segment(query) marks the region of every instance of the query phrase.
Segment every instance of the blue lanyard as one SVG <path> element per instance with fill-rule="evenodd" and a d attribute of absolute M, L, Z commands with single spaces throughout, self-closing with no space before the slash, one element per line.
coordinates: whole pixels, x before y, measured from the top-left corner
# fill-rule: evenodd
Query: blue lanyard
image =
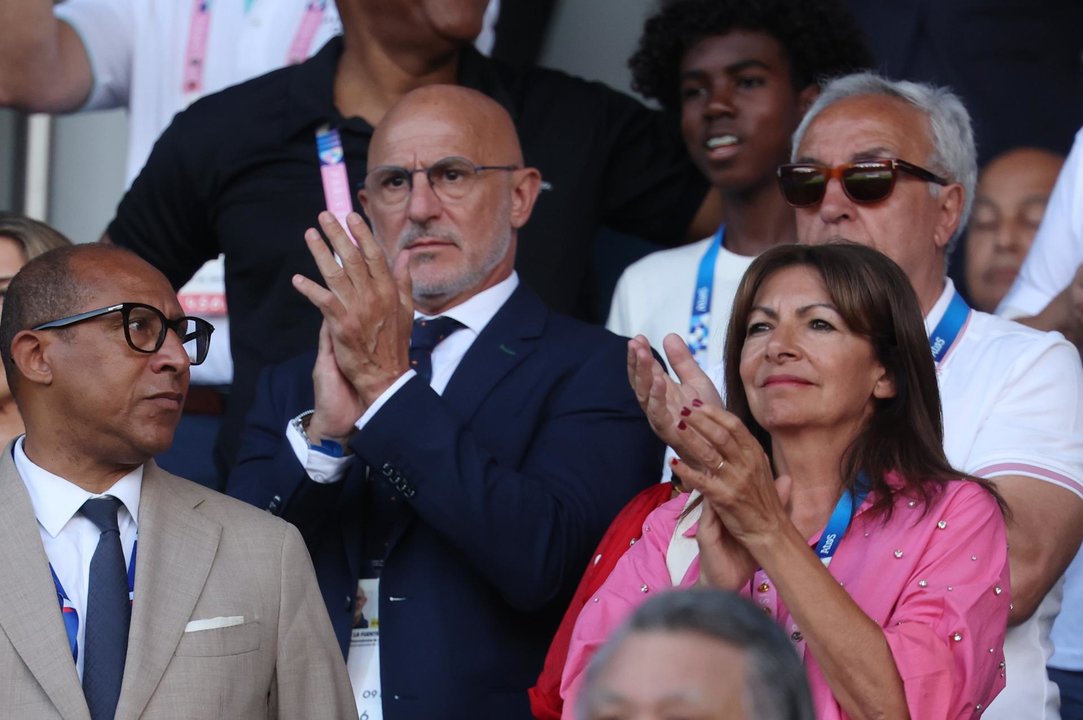
<path fill-rule="evenodd" d="M 853 515 L 863 502 L 869 490 L 869 485 L 864 474 L 858 476 L 858 486 L 856 492 L 848 490 L 842 494 L 815 548 L 816 554 L 825 567 L 829 566 L 840 543 L 849 528 Z"/>
<path fill-rule="evenodd" d="M 57 595 L 74 662 L 77 661 L 78 653 L 77 639 L 78 635 L 79 619 L 77 611 L 67 595 L 50 562 L 49 568 Z M 137 545 L 137 537 L 134 542 L 127 572 L 129 598 L 130 602 L 134 595 L 134 580 Z"/>
<path fill-rule="evenodd" d="M 953 296 L 947 309 L 930 336 L 930 346 L 933 356 L 934 362 L 938 363 L 944 358 L 965 324 L 970 314 L 970 309 L 965 301 L 957 291 L 953 291 Z"/>
<path fill-rule="evenodd" d="M 718 230 L 700 262 L 697 275 L 697 282 L 693 298 L 689 332 L 687 340 L 688 347 L 694 358 L 701 367 L 705 367 L 709 333 L 710 317 L 716 261 L 723 242 L 724 225 Z"/>

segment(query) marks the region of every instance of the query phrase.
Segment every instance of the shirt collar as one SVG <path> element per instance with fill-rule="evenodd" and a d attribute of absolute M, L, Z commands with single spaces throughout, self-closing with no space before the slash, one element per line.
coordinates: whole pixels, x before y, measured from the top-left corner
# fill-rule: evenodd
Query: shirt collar
<path fill-rule="evenodd" d="M 511 296 L 519 284 L 519 279 L 517 274 L 514 270 L 508 277 L 495 285 L 472 296 L 463 302 L 445 311 L 441 316 L 453 318 L 478 335 Z M 415 319 L 421 317 L 431 317 L 415 311 Z"/>
<path fill-rule="evenodd" d="M 925 319 L 926 334 L 930 336 L 946 312 L 951 300 L 955 293 L 954 283 L 950 277 L 945 277 L 945 287 L 941 295 L 928 314 Z"/>
<path fill-rule="evenodd" d="M 18 439 L 13 448 L 13 458 L 19 474 L 27 488 L 36 517 L 51 537 L 55 538 L 78 511 L 86 500 L 98 496 L 85 490 L 63 478 L 47 471 L 33 463 L 26 455 L 23 446 L 25 435 Z M 117 497 L 131 516 L 134 523 L 138 526 L 138 513 L 143 469 L 142 465 L 120 479 L 102 495 Z"/>

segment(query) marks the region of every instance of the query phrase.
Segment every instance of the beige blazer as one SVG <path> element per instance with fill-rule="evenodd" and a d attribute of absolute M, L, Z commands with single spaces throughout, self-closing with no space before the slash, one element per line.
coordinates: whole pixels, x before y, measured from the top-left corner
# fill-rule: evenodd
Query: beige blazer
<path fill-rule="evenodd" d="M 133 610 L 124 678 L 115 720 L 166 720 L 294 718 L 357 718 L 355 702 L 339 647 L 334 637 L 305 546 L 296 528 L 269 514 L 165 472 L 150 461 L 145 468 L 141 494 Z M 89 720 L 89 713 L 72 658 L 42 542 L 28 493 L 15 468 L 10 444 L 0 456 L 0 716 L 24 720 L 49 719 Z"/>

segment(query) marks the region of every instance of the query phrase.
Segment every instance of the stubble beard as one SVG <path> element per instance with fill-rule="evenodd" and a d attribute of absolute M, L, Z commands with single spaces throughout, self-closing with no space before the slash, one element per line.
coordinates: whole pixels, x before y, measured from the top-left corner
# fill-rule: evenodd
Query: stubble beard
<path fill-rule="evenodd" d="M 510 222 L 510 201 L 499 208 L 493 225 L 497 238 L 478 266 L 464 266 L 457 272 L 452 271 L 441 276 L 425 278 L 423 269 L 425 265 L 437 262 L 437 253 L 420 252 L 411 257 L 410 267 L 413 299 L 418 306 L 442 305 L 446 300 L 460 295 L 480 286 L 498 264 L 505 259 L 511 244 L 513 233 Z M 412 242 L 422 237 L 440 238 L 452 243 L 464 254 L 467 244 L 459 234 L 450 230 L 432 229 L 423 224 L 412 224 L 403 231 L 398 244 L 400 253 Z"/>

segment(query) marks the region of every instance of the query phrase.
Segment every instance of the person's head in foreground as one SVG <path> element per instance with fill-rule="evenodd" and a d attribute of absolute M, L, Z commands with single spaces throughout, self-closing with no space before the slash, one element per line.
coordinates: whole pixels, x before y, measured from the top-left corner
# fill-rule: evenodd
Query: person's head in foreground
<path fill-rule="evenodd" d="M 6 375 L 27 428 L 26 452 L 35 462 L 62 447 L 64 458 L 99 466 L 108 476 L 119 471 L 118 477 L 169 447 L 182 409 L 189 378 L 189 367 L 205 359 L 212 327 L 203 320 L 184 317 L 175 293 L 163 275 L 133 253 L 119 248 L 95 244 L 58 248 L 29 261 L 10 283 L 0 326 L 0 338 Z"/>
<path fill-rule="evenodd" d="M 968 294 L 975 308 L 992 313 L 1011 287 L 1032 244 L 1045 211 L 1046 205 L 1064 161 L 1064 157 L 1046 150 L 1032 147 L 1020 147 L 1001 153 L 981 170 L 973 212 L 967 232 L 965 252 L 965 275 Z"/>
<path fill-rule="evenodd" d="M 810 720 L 814 719 L 806 678 L 799 658 L 784 633 L 750 602 L 732 593 L 708 588 L 663 593 L 642 605 L 593 658 L 589 666 L 578 715 L 581 720 L 660 720 L 677 717 L 707 720 Z"/>
<path fill-rule="evenodd" d="M 795 208 L 799 243 L 814 244 L 843 240 L 873 247 L 891 257 L 909 277 L 924 311 L 929 310 L 943 290 L 946 261 L 969 215 L 977 178 L 976 153 L 969 115 L 959 98 L 948 90 L 919 83 L 890 80 L 869 72 L 841 77 L 827 84 L 795 132 L 792 162 L 777 169 L 784 198 Z"/>
<path fill-rule="evenodd" d="M 635 90 L 657 101 L 667 110 L 680 116 L 682 133 L 691 158 L 710 183 L 724 192 L 742 196 L 765 187 L 773 189 L 775 167 L 787 159 L 792 133 L 819 91 L 819 83 L 826 78 L 869 67 L 872 61 L 855 20 L 842 3 L 832 0 L 810 3 L 791 0 L 667 0 L 646 23 L 636 52 L 629 61 Z"/>
<path fill-rule="evenodd" d="M 408 253 L 415 306 L 427 314 L 436 314 L 509 277 L 514 265 L 517 231 L 528 221 L 540 187 L 540 172 L 525 166 L 515 127 L 509 115 L 498 103 L 474 90 L 456 86 L 434 85 L 413 91 L 391 109 L 374 132 L 368 156 L 368 172 L 359 197 L 371 222 L 373 235 L 393 263 L 400 253 Z"/>

